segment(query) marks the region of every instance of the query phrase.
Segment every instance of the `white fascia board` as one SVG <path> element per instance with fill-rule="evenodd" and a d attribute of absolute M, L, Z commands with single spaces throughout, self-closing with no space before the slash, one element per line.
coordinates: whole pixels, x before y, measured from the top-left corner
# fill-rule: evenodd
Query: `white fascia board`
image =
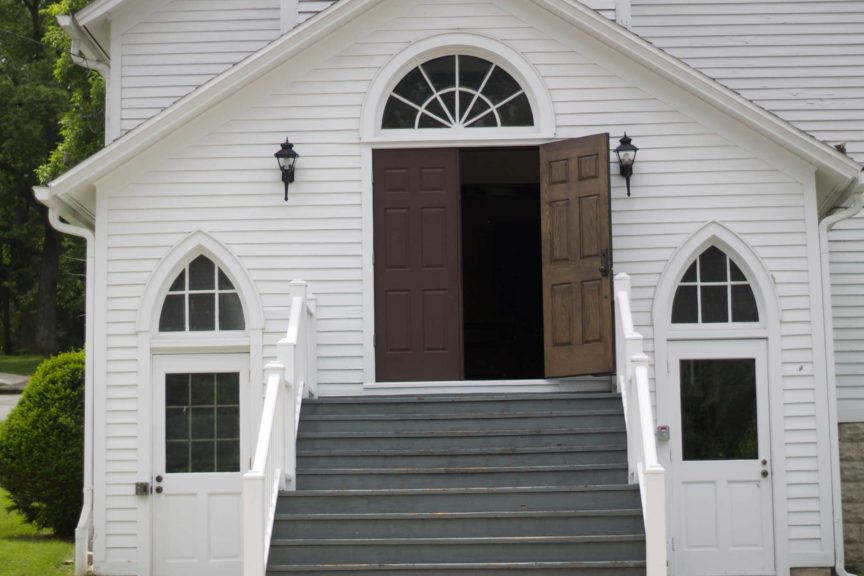
<path fill-rule="evenodd" d="M 530 0 L 533 4 L 552 13 L 590 37 L 608 46 L 724 113 L 749 126 L 779 146 L 817 168 L 834 190 L 842 190 L 860 179 L 861 167 L 851 159 L 756 105 L 645 41 L 633 33 L 573 0 Z M 135 157 L 243 87 L 268 73 L 286 59 L 333 33 L 383 0 L 339 0 L 330 9 L 307 21 L 235 66 L 206 83 L 54 181 L 49 184 L 53 195 L 79 195 L 92 187 L 94 182 L 126 163 L 134 161 Z M 125 0 L 101 0 L 87 8 L 104 13 L 120 5 Z"/>

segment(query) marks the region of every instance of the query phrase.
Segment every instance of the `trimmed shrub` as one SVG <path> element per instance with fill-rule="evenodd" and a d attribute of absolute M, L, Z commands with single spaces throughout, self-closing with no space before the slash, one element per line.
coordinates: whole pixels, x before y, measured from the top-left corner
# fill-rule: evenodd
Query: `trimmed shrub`
<path fill-rule="evenodd" d="M 49 528 L 58 536 L 69 537 L 74 534 L 82 504 L 83 471 L 84 371 L 84 351 L 76 351 L 62 354 L 48 359 L 37 368 L 26 387 L 18 404 L 0 425 L 0 484 L 9 492 L 12 503 L 11 509 L 20 512 L 26 520 L 40 528 Z"/>

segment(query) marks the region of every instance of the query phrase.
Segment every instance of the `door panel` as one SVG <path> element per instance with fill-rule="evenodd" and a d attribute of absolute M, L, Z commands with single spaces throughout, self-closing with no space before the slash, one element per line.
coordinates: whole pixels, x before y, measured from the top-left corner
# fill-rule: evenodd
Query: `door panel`
<path fill-rule="evenodd" d="M 249 380 L 248 355 L 160 355 L 153 359 L 154 416 L 153 421 L 154 461 L 152 502 L 154 523 L 153 532 L 154 573 L 163 576 L 228 576 L 242 572 L 242 474 L 249 457 L 249 448 L 246 436 Z"/>
<path fill-rule="evenodd" d="M 608 133 L 540 146 L 541 174 L 541 222 L 543 237 L 543 277 L 545 364 L 546 377 L 555 377 L 612 372 L 614 368 L 614 355 L 611 273 L 600 271 L 603 261 L 611 252 L 609 157 Z"/>
<path fill-rule="evenodd" d="M 739 575 L 768 575 L 774 573 L 774 541 L 767 378 L 767 353 L 765 340 L 749 341 L 675 342 L 670 344 L 670 388 L 668 398 L 658 397 L 658 402 L 666 402 L 672 419 L 671 452 L 672 512 L 670 525 L 674 542 L 672 556 L 675 573 L 688 576 Z"/>
<path fill-rule="evenodd" d="M 458 151 L 454 149 L 431 149 L 427 150 L 375 150 L 373 157 L 373 194 L 375 269 L 376 380 L 383 381 L 460 380 L 463 374 L 462 347 L 460 220 Z"/>

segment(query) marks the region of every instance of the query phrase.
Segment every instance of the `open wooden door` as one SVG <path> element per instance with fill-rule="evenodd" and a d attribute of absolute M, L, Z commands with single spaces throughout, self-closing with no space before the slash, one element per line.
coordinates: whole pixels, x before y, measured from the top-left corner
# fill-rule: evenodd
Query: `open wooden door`
<path fill-rule="evenodd" d="M 428 381 L 461 380 L 463 376 L 462 337 L 459 175 L 458 149 L 424 149 L 420 150 L 376 150 L 373 157 L 373 193 L 375 272 L 376 376 L 379 381 Z"/>
<path fill-rule="evenodd" d="M 611 275 L 611 247 L 609 153 L 608 133 L 557 142 L 540 147 L 541 177 L 541 205 L 545 369 L 546 377 L 556 377 L 613 372 L 614 368 L 614 343 Z"/>

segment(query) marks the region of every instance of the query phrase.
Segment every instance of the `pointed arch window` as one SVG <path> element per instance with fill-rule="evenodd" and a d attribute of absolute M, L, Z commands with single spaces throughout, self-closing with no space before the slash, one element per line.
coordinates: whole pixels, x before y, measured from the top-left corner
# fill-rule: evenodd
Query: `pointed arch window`
<path fill-rule="evenodd" d="M 207 257 L 202 255 L 194 259 L 180 272 L 171 285 L 162 306 L 159 323 L 159 332 L 165 332 L 237 331 L 246 329 L 242 305 L 237 290 L 226 274 Z"/>
<path fill-rule="evenodd" d="M 384 109 L 382 129 L 427 129 L 460 128 L 517 127 L 534 126 L 534 118 L 530 103 L 525 91 L 516 79 L 503 69 L 493 63 L 478 57 L 463 55 L 449 55 L 430 60 L 418 66 L 406 74 L 393 90 Z"/>
<path fill-rule="evenodd" d="M 758 307 L 751 285 L 738 265 L 724 252 L 715 246 L 711 246 L 701 253 L 695 261 L 689 266 L 676 290 L 672 312 L 672 324 L 684 324 L 749 323 L 759 321 Z"/>

